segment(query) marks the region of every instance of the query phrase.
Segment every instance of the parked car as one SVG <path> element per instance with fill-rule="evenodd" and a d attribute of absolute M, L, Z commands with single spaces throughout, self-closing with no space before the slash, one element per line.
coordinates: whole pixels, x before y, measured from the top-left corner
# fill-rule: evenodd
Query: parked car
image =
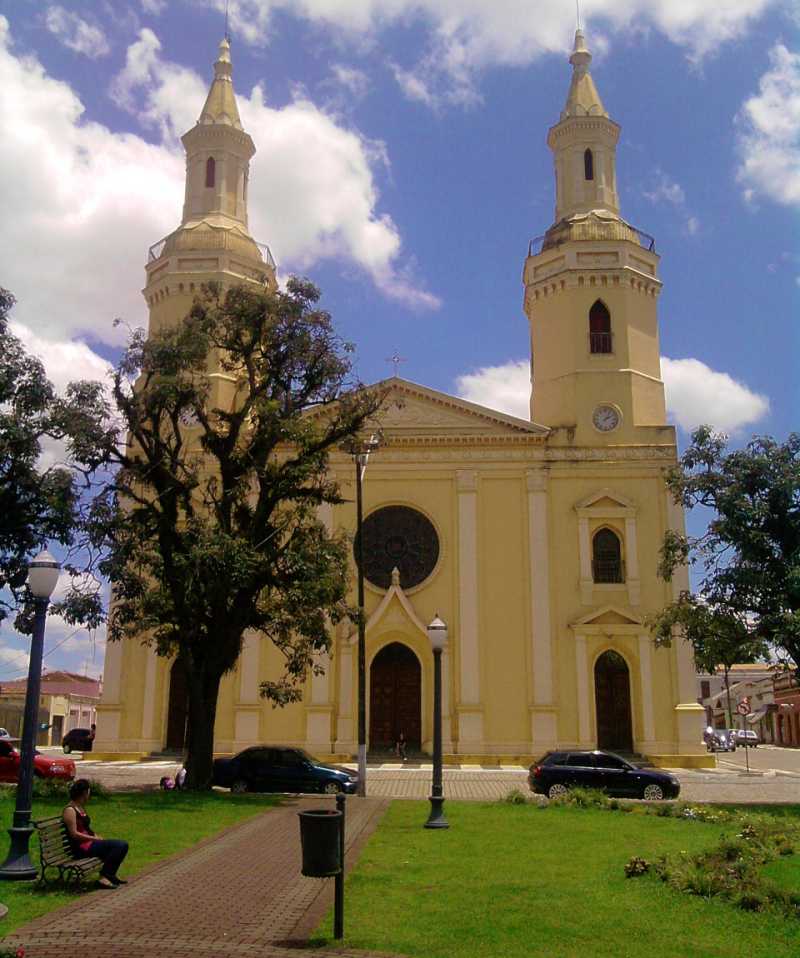
<path fill-rule="evenodd" d="M 38 778 L 50 778 L 70 780 L 74 778 L 76 772 L 75 763 L 70 759 L 52 758 L 35 751 L 34 756 L 34 775 Z M 17 748 L 13 744 L 15 740 L 5 739 L 0 739 L 0 781 L 17 783 L 19 775 L 20 754 Z"/>
<path fill-rule="evenodd" d="M 680 790 L 680 782 L 675 776 L 662 770 L 637 767 L 612 752 L 596 750 L 592 751 L 552 751 L 547 753 L 529 769 L 529 785 L 532 791 L 552 798 L 565 793 L 570 788 L 575 786 L 601 789 L 611 795 L 656 800 L 678 797 Z"/>
<path fill-rule="evenodd" d="M 74 728 L 65 734 L 62 740 L 62 746 L 64 753 L 68 754 L 74 751 L 92 751 L 93 738 L 91 729 L 85 728 Z"/>
<path fill-rule="evenodd" d="M 755 730 L 749 729 L 736 729 L 731 731 L 738 745 L 746 747 L 757 747 L 760 741 L 758 734 Z"/>
<path fill-rule="evenodd" d="M 352 794 L 357 791 L 358 781 L 357 773 L 341 766 L 329 765 L 318 762 L 301 749 L 272 746 L 256 746 L 247 749 L 230 758 L 222 758 L 214 760 L 212 784 L 229 788 L 234 792 L 321 792 L 331 794 L 341 792 Z"/>
<path fill-rule="evenodd" d="M 720 729 L 714 731 L 711 735 L 706 738 L 706 747 L 709 752 L 717 752 L 721 751 L 728 752 L 732 752 L 736 750 L 737 744 L 737 740 L 734 732 L 724 729 Z"/>

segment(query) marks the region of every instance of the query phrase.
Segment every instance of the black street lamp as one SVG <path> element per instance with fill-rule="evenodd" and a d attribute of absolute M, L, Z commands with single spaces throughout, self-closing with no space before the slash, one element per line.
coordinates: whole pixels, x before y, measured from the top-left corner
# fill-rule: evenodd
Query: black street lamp
<path fill-rule="evenodd" d="M 33 597 L 35 610 L 24 711 L 19 772 L 13 826 L 8 830 L 11 838 L 10 852 L 0 868 L 0 880 L 31 880 L 37 877 L 38 871 L 29 856 L 29 841 L 33 830 L 30 824 L 31 815 L 35 744 L 38 717 L 45 624 L 50 597 L 58 580 L 61 565 L 45 550 L 29 563 L 28 586 Z"/>
<path fill-rule="evenodd" d="M 358 622 L 358 796 L 366 797 L 366 647 L 364 607 L 363 536 L 363 506 L 362 483 L 370 453 L 380 446 L 380 436 L 374 434 L 368 439 L 352 438 L 340 447 L 354 458 L 355 468 L 357 516 L 356 529 L 356 553 L 359 621 Z"/>
<path fill-rule="evenodd" d="M 439 618 L 438 613 L 426 629 L 434 657 L 434 714 L 433 743 L 433 771 L 431 795 L 429 799 L 431 808 L 424 828 L 450 828 L 443 811 L 444 802 L 442 782 L 442 694 L 441 657 L 448 638 L 447 625 Z"/>

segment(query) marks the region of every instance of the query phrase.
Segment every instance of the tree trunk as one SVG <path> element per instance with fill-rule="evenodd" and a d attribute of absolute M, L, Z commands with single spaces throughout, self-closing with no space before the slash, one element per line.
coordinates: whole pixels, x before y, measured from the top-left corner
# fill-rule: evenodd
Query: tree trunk
<path fill-rule="evenodd" d="M 210 790 L 212 780 L 215 721 L 221 674 L 193 663 L 188 670 L 189 698 L 189 709 L 187 735 L 186 788 L 196 790 Z"/>
<path fill-rule="evenodd" d="M 733 728 L 732 709 L 731 702 L 729 678 L 729 668 L 724 665 L 724 679 L 727 699 L 728 713 L 728 729 Z"/>

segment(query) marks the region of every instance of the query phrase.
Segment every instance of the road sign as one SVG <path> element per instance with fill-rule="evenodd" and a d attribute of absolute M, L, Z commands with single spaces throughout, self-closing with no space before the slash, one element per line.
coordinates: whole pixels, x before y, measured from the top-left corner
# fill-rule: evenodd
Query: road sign
<path fill-rule="evenodd" d="M 751 712 L 749 704 L 746 700 L 737 705 L 737 712 L 742 715 L 747 715 Z"/>

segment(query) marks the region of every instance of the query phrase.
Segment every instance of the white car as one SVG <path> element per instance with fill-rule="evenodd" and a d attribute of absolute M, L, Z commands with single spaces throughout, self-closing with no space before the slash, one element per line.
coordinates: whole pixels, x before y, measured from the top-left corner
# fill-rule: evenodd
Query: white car
<path fill-rule="evenodd" d="M 736 741 L 739 746 L 752 747 L 757 747 L 759 743 L 759 736 L 755 731 L 751 729 L 746 730 L 740 729 L 735 730 Z"/>

